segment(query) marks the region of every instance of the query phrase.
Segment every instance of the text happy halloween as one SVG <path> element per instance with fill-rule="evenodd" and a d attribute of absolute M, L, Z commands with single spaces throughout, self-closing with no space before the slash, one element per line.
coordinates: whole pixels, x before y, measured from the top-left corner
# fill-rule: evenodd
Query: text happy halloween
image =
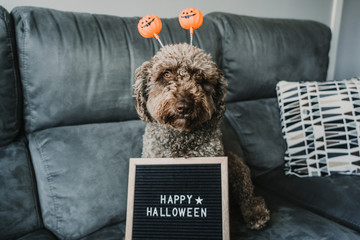
<path fill-rule="evenodd" d="M 146 217 L 176 217 L 199 218 L 207 218 L 207 208 L 198 206 L 200 207 L 184 206 L 186 207 L 178 206 L 174 207 L 146 207 Z M 192 204 L 201 205 L 203 200 L 199 195 L 197 198 L 193 198 L 193 195 L 160 195 L 160 205 L 188 205 Z"/>

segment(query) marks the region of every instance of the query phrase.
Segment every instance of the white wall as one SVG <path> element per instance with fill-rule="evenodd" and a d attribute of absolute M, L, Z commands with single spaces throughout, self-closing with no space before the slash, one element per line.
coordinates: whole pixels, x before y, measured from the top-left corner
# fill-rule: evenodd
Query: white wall
<path fill-rule="evenodd" d="M 238 0 L 182 0 L 178 1 L 170 0 L 106 0 L 18 0 L 0 0 L 0 4 L 10 11 L 13 7 L 20 6 L 38 6 L 57 9 L 61 10 L 107 14 L 122 16 L 141 16 L 149 14 L 154 14 L 160 17 L 177 17 L 181 10 L 185 8 L 192 7 L 200 9 L 204 14 L 215 11 L 221 11 L 240 14 L 267 17 L 294 18 L 299 19 L 312 19 L 329 25 L 330 23 L 332 0 Z"/>
<path fill-rule="evenodd" d="M 335 61 L 337 53 L 337 42 L 341 17 L 342 0 L 178 0 L 180 1 L 169 0 L 75 0 L 0 0 L 0 5 L 4 6 L 8 11 L 17 6 L 37 6 L 56 9 L 60 10 L 106 14 L 121 16 L 143 16 L 149 14 L 153 14 L 157 15 L 161 18 L 177 17 L 181 10 L 185 8 L 192 7 L 200 9 L 205 14 L 210 12 L 219 11 L 245 15 L 264 17 L 281 18 L 308 19 L 318 21 L 332 27 L 335 34 L 333 37 L 332 48 L 330 54 L 330 61 L 328 79 L 332 79 L 335 71 Z"/>
<path fill-rule="evenodd" d="M 342 79 L 354 77 L 360 77 L 360 20 L 359 16 L 360 10 L 360 0 L 344 0 L 343 12 L 342 13 L 341 27 L 340 29 L 338 50 L 335 68 L 335 79 Z"/>

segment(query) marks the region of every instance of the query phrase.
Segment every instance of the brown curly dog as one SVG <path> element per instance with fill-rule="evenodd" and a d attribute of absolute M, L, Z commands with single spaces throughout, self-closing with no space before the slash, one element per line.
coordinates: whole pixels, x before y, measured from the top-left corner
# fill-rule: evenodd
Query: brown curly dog
<path fill-rule="evenodd" d="M 224 149 L 221 140 L 220 122 L 225 112 L 225 99 L 227 83 L 222 73 L 212 60 L 210 55 L 206 54 L 203 50 L 187 44 L 179 44 L 175 45 L 168 45 L 163 48 L 149 61 L 145 62 L 136 70 L 134 87 L 136 99 L 136 107 L 139 117 L 147 123 L 143 140 L 143 148 L 142 157 L 148 158 L 173 157 L 202 157 L 225 156 Z M 229 160 L 229 180 L 232 194 L 239 204 L 245 221 L 251 229 L 261 229 L 270 220 L 270 215 L 263 198 L 254 196 L 252 183 L 249 169 L 241 158 L 229 152 L 227 153 Z"/>

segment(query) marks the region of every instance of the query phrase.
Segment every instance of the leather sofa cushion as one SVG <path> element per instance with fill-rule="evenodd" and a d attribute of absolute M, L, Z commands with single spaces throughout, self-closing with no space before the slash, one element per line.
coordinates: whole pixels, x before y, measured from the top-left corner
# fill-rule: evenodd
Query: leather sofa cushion
<path fill-rule="evenodd" d="M 334 239 L 351 240 L 360 238 L 360 233 L 339 224 L 331 220 L 300 207 L 282 198 L 270 191 L 257 187 L 256 191 L 258 196 L 263 196 L 271 213 L 271 219 L 269 223 L 269 226 L 259 231 L 255 231 L 247 228 L 241 218 L 240 212 L 233 209 L 230 211 L 231 217 L 230 222 L 231 240 L 285 240 L 294 239 L 304 240 L 321 239 L 325 240 Z"/>
<path fill-rule="evenodd" d="M 139 120 L 114 123 L 108 123 L 61 127 L 48 129 L 29 134 L 29 145 L 33 161 L 37 182 L 42 215 L 45 227 L 62 239 L 71 239 L 83 237 L 105 226 L 120 222 L 125 220 L 126 204 L 127 197 L 128 163 L 130 157 L 141 157 L 142 137 L 144 130 L 144 123 Z"/>
<path fill-rule="evenodd" d="M 25 139 L 21 139 L 6 146 L 0 147 L 0 213 L 0 239 L 13 239 L 34 231 L 42 227 L 42 223 L 38 209 L 36 187 L 32 166 L 30 162 Z"/>
<path fill-rule="evenodd" d="M 135 40 L 134 31 L 127 31 L 128 24 L 135 23 L 135 19 L 124 19 L 108 16 L 96 16 L 89 14 L 65 12 L 39 8 L 22 8 L 15 8 L 12 12 L 15 21 L 20 71 L 24 94 L 24 108 L 25 128 L 27 132 L 43 129 L 49 127 L 79 124 L 127 120 L 136 117 L 132 96 L 131 81 L 135 66 L 140 64 L 143 55 L 151 57 L 151 50 L 145 53 L 136 51 L 133 47 L 140 39 Z"/>
<path fill-rule="evenodd" d="M 112 240 L 116 240 L 123 239 L 123 238 L 125 235 L 125 222 L 121 222 L 110 226 L 107 226 L 97 231 L 86 236 L 87 237 L 82 238 L 82 240 L 97 240 L 101 239 Z"/>
<path fill-rule="evenodd" d="M 217 24 L 222 36 L 223 60 L 222 64 L 225 75 L 229 82 L 229 93 L 227 99 L 229 102 L 235 101 L 274 97 L 276 96 L 275 88 L 277 81 L 285 79 L 291 81 L 322 81 L 326 80 L 327 69 L 328 65 L 328 53 L 330 45 L 331 34 L 330 29 L 326 26 L 317 22 L 298 20 L 272 19 L 243 16 L 230 14 L 224 15 L 220 13 L 214 13 L 207 16 Z"/>
<path fill-rule="evenodd" d="M 240 140 L 235 130 L 225 115 L 222 120 L 221 124 L 222 140 L 224 147 L 225 151 L 229 151 L 243 158 L 244 157 L 244 153 L 241 144 Z"/>
<path fill-rule="evenodd" d="M 237 135 L 242 149 L 244 158 L 248 165 L 252 168 L 254 176 L 258 176 L 265 172 L 284 164 L 284 155 L 286 147 L 286 144 L 283 138 L 281 130 L 279 109 L 276 98 L 269 98 L 267 99 L 251 100 L 227 104 L 227 109 L 225 116 Z"/>
<path fill-rule="evenodd" d="M 325 217 L 347 226 L 357 231 L 360 231 L 360 200 L 360 193 L 359 189 L 360 183 L 360 177 L 349 176 L 333 175 L 329 177 L 313 178 L 301 178 L 293 176 L 285 176 L 283 167 L 281 167 L 261 176 L 256 179 L 256 183 L 262 187 L 276 193 L 285 198 L 297 204 L 315 212 Z"/>
<path fill-rule="evenodd" d="M 41 229 L 30 233 L 16 240 L 56 240 L 57 238 L 49 231 L 45 229 Z"/>
<path fill-rule="evenodd" d="M 25 130 L 29 133 L 34 131 L 52 127 L 129 120 L 138 118 L 134 107 L 135 101 L 132 88 L 135 70 L 145 61 L 150 60 L 160 46 L 155 39 L 145 39 L 137 32 L 138 17 L 126 18 L 102 15 L 95 15 L 84 13 L 63 12 L 49 9 L 26 7 L 13 8 L 12 14 L 15 21 L 20 70 L 24 94 Z M 215 61 L 219 61 L 221 52 L 220 35 L 211 21 L 205 21 L 201 29 L 195 31 L 194 45 L 199 46 L 212 55 Z M 160 34 L 163 44 L 188 42 L 189 33 L 180 27 L 177 18 L 163 20 L 163 29 Z"/>
<path fill-rule="evenodd" d="M 19 132 L 21 121 L 21 113 L 19 81 L 18 77 L 17 64 L 15 49 L 15 41 L 13 24 L 12 19 L 7 11 L 0 6 L 0 78 L 0 147 L 8 144 L 16 138 Z"/>

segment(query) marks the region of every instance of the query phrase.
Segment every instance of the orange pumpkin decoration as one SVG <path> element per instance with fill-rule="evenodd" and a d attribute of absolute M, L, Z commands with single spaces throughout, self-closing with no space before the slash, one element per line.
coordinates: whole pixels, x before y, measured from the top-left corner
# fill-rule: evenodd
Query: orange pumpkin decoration
<path fill-rule="evenodd" d="M 187 29 L 185 30 L 190 30 L 190 33 L 193 34 L 193 30 L 198 28 L 202 25 L 203 21 L 203 16 L 201 11 L 197 9 L 193 8 L 188 8 L 183 10 L 182 10 L 180 14 L 179 15 L 179 22 L 182 28 Z"/>
<path fill-rule="evenodd" d="M 155 15 L 148 15 L 140 19 L 140 20 L 138 24 L 138 30 L 141 35 L 146 38 L 150 38 L 155 37 L 156 39 L 160 39 L 158 35 L 162 28 L 162 23 L 160 19 L 160 18 Z"/>

